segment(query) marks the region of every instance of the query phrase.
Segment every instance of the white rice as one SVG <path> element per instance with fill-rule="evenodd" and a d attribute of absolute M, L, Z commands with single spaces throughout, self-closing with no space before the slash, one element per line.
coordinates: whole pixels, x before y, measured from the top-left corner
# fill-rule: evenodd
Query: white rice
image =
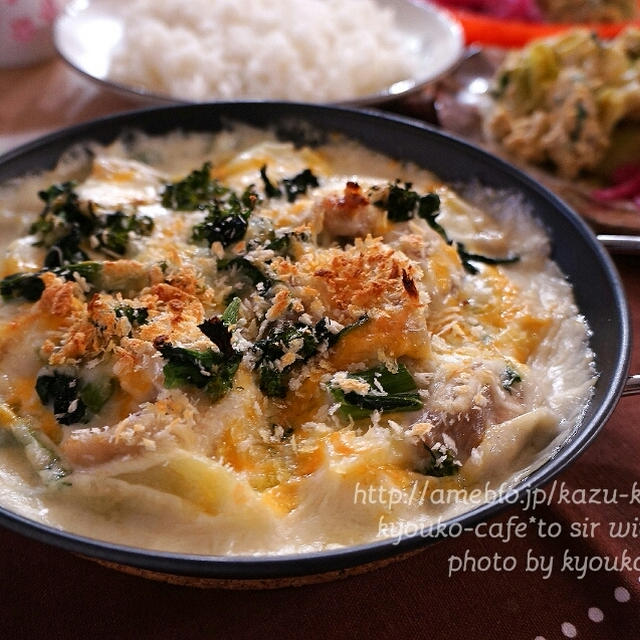
<path fill-rule="evenodd" d="M 301 101 L 334 102 L 377 93 L 393 83 L 414 76 L 419 62 L 415 43 L 403 36 L 395 24 L 393 10 L 370 0 L 133 0 L 124 17 L 124 35 L 114 56 L 108 77 L 120 83 L 192 101 L 235 99 L 279 99 Z"/>

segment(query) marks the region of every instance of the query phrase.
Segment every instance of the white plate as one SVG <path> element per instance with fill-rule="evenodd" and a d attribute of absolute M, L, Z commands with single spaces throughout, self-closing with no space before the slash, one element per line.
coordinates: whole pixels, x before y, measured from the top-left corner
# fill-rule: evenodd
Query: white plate
<path fill-rule="evenodd" d="M 124 29 L 124 19 L 130 0 L 73 0 L 59 17 L 54 27 L 54 40 L 57 50 L 65 61 L 78 71 L 112 89 L 145 97 L 157 102 L 192 102 L 183 96 L 159 94 L 144 88 L 124 85 L 113 81 L 107 76 L 114 51 L 121 41 Z M 397 82 L 378 93 L 341 101 L 345 105 L 372 105 L 405 95 L 442 76 L 460 60 L 464 50 L 464 35 L 460 24 L 447 13 L 423 0 L 376 0 L 382 5 L 392 7 L 395 13 L 397 26 L 410 41 L 412 49 L 417 52 L 421 61 L 419 71 L 416 75 Z"/>

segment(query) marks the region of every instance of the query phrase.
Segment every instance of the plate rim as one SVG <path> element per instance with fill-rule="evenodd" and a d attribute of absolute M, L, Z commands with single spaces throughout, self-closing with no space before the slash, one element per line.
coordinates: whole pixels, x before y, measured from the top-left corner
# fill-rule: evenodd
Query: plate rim
<path fill-rule="evenodd" d="M 406 97 L 420 90 L 425 86 L 442 78 L 448 73 L 465 57 L 465 34 L 462 22 L 450 12 L 430 0 L 373 0 L 380 5 L 384 5 L 386 1 L 391 7 L 401 6 L 422 12 L 446 27 L 441 31 L 449 34 L 452 53 L 448 62 L 441 70 L 425 77 L 419 76 L 399 80 L 377 92 L 348 99 L 324 101 L 311 100 L 307 102 L 332 106 L 370 107 Z M 277 97 L 260 98 L 241 96 L 230 98 L 211 96 L 201 100 L 192 100 L 109 79 L 107 73 L 102 76 L 93 73 L 70 53 L 64 39 L 70 22 L 77 19 L 77 15 L 84 15 L 96 7 L 101 8 L 108 7 L 108 0 L 71 0 L 57 16 L 53 26 L 53 40 L 56 51 L 67 65 L 77 72 L 105 89 L 130 97 L 134 96 L 153 104 L 161 105 L 260 100 L 283 100 Z M 398 85 L 407 87 L 397 91 L 392 90 Z"/>

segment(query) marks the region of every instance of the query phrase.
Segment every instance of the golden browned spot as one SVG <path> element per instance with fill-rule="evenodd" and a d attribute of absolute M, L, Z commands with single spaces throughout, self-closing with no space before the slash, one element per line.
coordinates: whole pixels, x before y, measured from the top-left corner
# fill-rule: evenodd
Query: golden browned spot
<path fill-rule="evenodd" d="M 331 208 L 347 215 L 352 214 L 359 208 L 369 204 L 368 198 L 362 193 L 362 189 L 356 182 L 348 181 L 345 186 L 343 195 L 336 197 L 327 197 L 324 202 L 325 208 Z"/>
<path fill-rule="evenodd" d="M 419 269 L 403 254 L 383 245 L 379 239 L 368 238 L 364 241 L 357 240 L 354 246 L 350 246 L 343 250 L 334 248 L 317 252 L 315 256 L 303 257 L 298 266 L 298 276 L 302 276 L 308 286 L 327 309 L 333 311 L 332 317 L 343 323 L 352 323 L 365 312 L 402 307 L 406 305 L 416 306 L 419 300 L 408 297 L 401 273 L 405 272 L 407 278 L 420 277 Z M 306 294 L 303 290 L 301 298 Z"/>
<path fill-rule="evenodd" d="M 71 363 L 83 358 L 95 357 L 104 351 L 113 339 L 122 337 L 128 329 L 128 325 L 119 323 L 114 311 L 114 298 L 110 294 L 93 294 L 88 304 L 80 303 L 75 313 L 56 343 L 51 340 L 46 343 L 43 352 L 49 356 L 49 363 L 53 365 Z"/>
<path fill-rule="evenodd" d="M 78 287 L 77 283 L 70 281 L 64 281 L 58 278 L 54 274 L 46 273 L 41 276 L 45 284 L 45 289 L 38 303 L 39 308 L 44 311 L 53 315 L 68 317 L 76 313 L 84 307 L 84 303 L 78 298 L 76 294 Z"/>
<path fill-rule="evenodd" d="M 288 307 L 290 299 L 290 292 L 286 289 L 281 289 L 276 294 L 274 298 L 273 303 L 266 315 L 267 319 L 273 320 L 281 315 Z"/>
<path fill-rule="evenodd" d="M 197 295 L 198 290 L 202 288 L 200 281 L 197 277 L 194 269 L 190 268 L 184 268 L 173 274 L 167 279 L 168 284 L 190 295 Z"/>
<path fill-rule="evenodd" d="M 91 323 L 100 327 L 104 330 L 115 331 L 117 319 L 113 307 L 114 301 L 114 297 L 110 295 L 100 294 L 96 294 L 92 296 L 87 305 L 87 316 Z"/>
<path fill-rule="evenodd" d="M 175 340 L 176 338 L 195 339 L 202 336 L 197 327 L 204 319 L 205 314 L 202 302 L 194 295 L 175 286 L 165 283 L 161 283 L 151 287 L 137 299 L 141 305 L 148 309 L 151 319 L 149 323 L 139 327 L 138 338 L 151 342 L 159 336 L 164 335 L 170 340 Z"/>
<path fill-rule="evenodd" d="M 162 283 L 152 286 L 146 295 L 142 298 L 146 300 L 151 296 L 155 296 L 159 300 L 163 302 L 167 302 L 175 300 L 181 300 L 185 301 L 190 300 L 194 297 L 191 293 L 184 291 L 179 287 L 166 283 Z"/>

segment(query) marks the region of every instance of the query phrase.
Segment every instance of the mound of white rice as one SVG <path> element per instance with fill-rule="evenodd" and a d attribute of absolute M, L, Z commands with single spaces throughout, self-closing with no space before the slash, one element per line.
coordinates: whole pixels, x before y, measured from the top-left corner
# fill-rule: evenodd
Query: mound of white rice
<path fill-rule="evenodd" d="M 133 0 L 124 17 L 124 34 L 109 71 L 109 78 L 123 84 L 194 101 L 247 98 L 326 102 L 346 100 L 375 93 L 396 82 L 414 76 L 419 62 L 411 40 L 402 36 L 395 24 L 392 9 L 367 0 Z"/>

